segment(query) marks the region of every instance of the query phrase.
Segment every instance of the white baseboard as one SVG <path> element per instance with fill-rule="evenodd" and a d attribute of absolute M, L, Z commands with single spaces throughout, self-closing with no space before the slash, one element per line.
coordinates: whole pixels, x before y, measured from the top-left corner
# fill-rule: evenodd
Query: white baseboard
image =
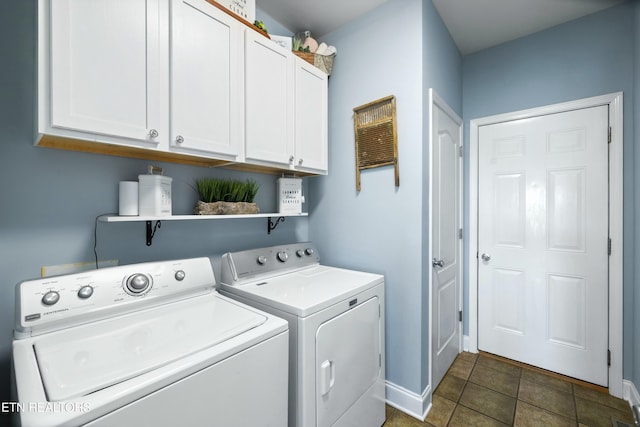
<path fill-rule="evenodd" d="M 423 422 L 432 406 L 432 395 L 430 385 L 425 389 L 421 396 L 415 393 L 402 387 L 388 381 L 386 381 L 386 402 L 391 406 Z"/>
<path fill-rule="evenodd" d="M 623 380 L 623 398 L 629 402 L 631 406 L 640 405 L 640 394 L 632 381 L 627 380 Z"/>
<path fill-rule="evenodd" d="M 469 336 L 467 335 L 463 335 L 463 351 L 468 352 L 469 350 Z"/>

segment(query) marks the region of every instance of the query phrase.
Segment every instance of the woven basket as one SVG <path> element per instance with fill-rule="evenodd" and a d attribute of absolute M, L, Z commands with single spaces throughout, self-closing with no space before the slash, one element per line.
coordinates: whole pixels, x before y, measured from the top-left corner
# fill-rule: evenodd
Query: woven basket
<path fill-rule="evenodd" d="M 293 53 L 302 59 L 318 68 L 324 72 L 328 75 L 331 75 L 335 54 L 329 55 L 320 55 L 312 53 L 296 51 L 293 51 Z"/>

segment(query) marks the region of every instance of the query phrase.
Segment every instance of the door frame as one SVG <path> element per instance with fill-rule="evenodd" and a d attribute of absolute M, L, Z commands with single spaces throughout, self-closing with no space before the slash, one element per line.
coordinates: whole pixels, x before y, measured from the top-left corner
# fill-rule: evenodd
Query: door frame
<path fill-rule="evenodd" d="M 433 274 L 431 261 L 433 257 L 433 243 L 432 239 L 433 217 L 432 207 L 433 203 L 433 146 L 435 142 L 433 137 L 434 121 L 434 107 L 437 106 L 453 119 L 459 127 L 460 150 L 463 150 L 464 142 L 464 122 L 458 115 L 438 94 L 435 89 L 430 88 L 428 93 L 429 97 L 429 133 L 428 144 L 429 166 L 428 225 L 429 235 L 427 264 L 429 269 L 428 280 L 429 304 L 429 329 L 428 333 L 429 345 L 429 385 L 433 387 L 433 354 L 435 350 L 433 346 L 433 328 L 434 324 L 433 313 L 434 300 L 433 295 Z M 459 184 L 458 193 L 459 197 L 458 204 L 459 227 L 463 228 L 464 214 L 464 156 L 458 156 L 459 166 L 458 176 Z M 460 239 L 458 251 L 459 262 L 458 301 L 458 311 L 463 310 L 464 257 L 464 240 Z M 458 346 L 459 352 L 463 350 L 463 321 L 458 321 Z"/>
<path fill-rule="evenodd" d="M 611 241 L 611 253 L 609 257 L 609 315 L 609 349 L 611 353 L 611 363 L 609 367 L 609 394 L 621 398 L 623 394 L 622 362 L 623 358 L 623 92 L 609 94 L 535 108 L 470 120 L 469 201 L 469 239 L 468 254 L 469 268 L 468 273 L 469 311 L 468 315 L 469 329 L 468 351 L 478 353 L 478 191 L 479 127 L 509 121 L 605 105 L 609 105 L 609 125 L 611 129 L 611 140 L 609 146 L 609 234 Z"/>

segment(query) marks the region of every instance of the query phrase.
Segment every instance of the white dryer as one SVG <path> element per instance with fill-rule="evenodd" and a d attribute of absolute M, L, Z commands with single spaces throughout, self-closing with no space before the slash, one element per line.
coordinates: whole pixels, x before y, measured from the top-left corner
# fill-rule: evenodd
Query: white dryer
<path fill-rule="evenodd" d="M 224 254 L 222 258 L 220 292 L 231 297 L 287 320 L 290 334 L 289 413 L 289 426 L 306 427 L 344 426 L 377 427 L 385 422 L 384 283 L 385 278 L 381 275 L 320 265 L 318 253 L 310 243 L 300 243 Z"/>
<path fill-rule="evenodd" d="M 280 427 L 287 424 L 288 327 L 284 320 L 220 295 L 214 288 L 215 279 L 209 258 L 199 258 L 122 266 L 63 276 L 20 282 L 16 289 L 16 322 L 13 346 L 14 396 L 17 421 L 24 426 L 215 426 L 226 427 L 267 426 Z"/>

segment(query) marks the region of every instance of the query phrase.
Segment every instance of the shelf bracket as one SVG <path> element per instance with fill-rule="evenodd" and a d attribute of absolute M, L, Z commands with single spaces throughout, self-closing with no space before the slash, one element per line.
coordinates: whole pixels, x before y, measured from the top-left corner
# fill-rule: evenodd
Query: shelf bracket
<path fill-rule="evenodd" d="M 275 221 L 275 224 L 272 220 L 270 216 L 269 218 L 268 216 L 267 227 L 268 234 L 271 234 L 271 231 L 275 229 L 280 222 L 284 222 L 285 221 L 285 217 L 281 216 Z"/>
<path fill-rule="evenodd" d="M 146 221 L 146 245 L 151 247 L 153 238 L 158 228 L 161 228 L 161 221 L 157 220 L 155 224 L 156 225 L 152 227 L 152 221 Z"/>

